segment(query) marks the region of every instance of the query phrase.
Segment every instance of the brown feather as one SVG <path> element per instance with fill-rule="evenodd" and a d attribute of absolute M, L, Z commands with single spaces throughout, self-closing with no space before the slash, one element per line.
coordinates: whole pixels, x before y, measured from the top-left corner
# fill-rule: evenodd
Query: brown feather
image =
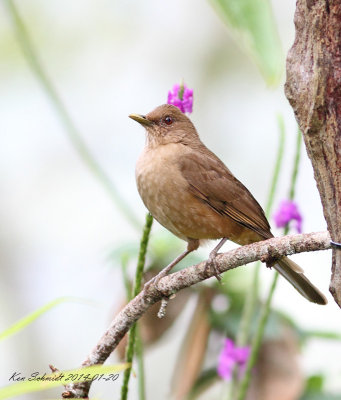
<path fill-rule="evenodd" d="M 196 151 L 179 157 L 179 167 L 183 176 L 187 181 L 189 186 L 188 189 L 193 195 L 221 215 L 232 219 L 236 222 L 258 233 L 260 238 L 269 238 L 273 236 L 270 231 L 270 226 L 261 207 L 256 200 L 240 181 L 236 179 L 224 164 L 212 153 L 206 147 L 200 152 Z"/>

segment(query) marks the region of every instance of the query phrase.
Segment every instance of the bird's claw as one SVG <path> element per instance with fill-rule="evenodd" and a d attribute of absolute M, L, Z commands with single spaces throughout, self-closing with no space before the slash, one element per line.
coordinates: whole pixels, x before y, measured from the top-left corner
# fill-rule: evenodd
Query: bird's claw
<path fill-rule="evenodd" d="M 213 273 L 216 278 L 220 283 L 222 278 L 220 272 L 217 267 L 216 256 L 218 254 L 213 254 L 211 253 L 205 265 L 205 272 L 206 276 L 211 271 L 213 271 Z"/>
<path fill-rule="evenodd" d="M 162 270 L 155 276 L 147 282 L 145 284 L 142 291 L 147 292 L 151 286 L 152 285 L 154 286 L 156 290 L 160 290 L 158 288 L 158 284 L 160 280 L 164 277 L 168 275 L 168 271 Z"/>

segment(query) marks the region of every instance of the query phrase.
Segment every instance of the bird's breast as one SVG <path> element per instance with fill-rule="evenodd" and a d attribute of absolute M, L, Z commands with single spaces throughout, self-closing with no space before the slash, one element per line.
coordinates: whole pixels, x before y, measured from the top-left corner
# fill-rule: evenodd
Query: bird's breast
<path fill-rule="evenodd" d="M 181 203 L 183 208 L 186 195 L 186 183 L 179 170 L 176 160 L 179 151 L 184 151 L 179 144 L 167 144 L 169 145 L 159 146 L 155 149 L 145 148 L 138 161 L 136 167 L 136 180 L 139 193 L 145 205 L 156 220 L 169 230 L 182 239 L 187 239 L 183 227 L 179 227 L 181 218 L 183 218 L 183 210 L 181 210 Z"/>
<path fill-rule="evenodd" d="M 145 148 L 138 161 L 136 167 L 136 180 L 139 193 L 146 207 L 157 221 L 166 228 L 180 238 L 185 240 L 189 238 L 196 239 L 217 239 L 223 237 L 226 226 L 226 221 L 222 225 L 222 217 L 209 207 L 190 193 L 189 188 L 189 184 L 182 174 L 178 164 L 179 154 L 184 155 L 192 151 L 185 146 L 180 144 L 167 144 L 153 149 Z"/>

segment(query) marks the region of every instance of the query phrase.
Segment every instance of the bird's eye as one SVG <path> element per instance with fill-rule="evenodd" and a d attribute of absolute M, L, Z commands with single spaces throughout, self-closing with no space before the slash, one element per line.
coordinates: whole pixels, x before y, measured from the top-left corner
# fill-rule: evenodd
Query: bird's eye
<path fill-rule="evenodd" d="M 167 125 L 171 125 L 173 123 L 173 119 L 169 116 L 166 116 L 164 119 L 164 123 Z"/>

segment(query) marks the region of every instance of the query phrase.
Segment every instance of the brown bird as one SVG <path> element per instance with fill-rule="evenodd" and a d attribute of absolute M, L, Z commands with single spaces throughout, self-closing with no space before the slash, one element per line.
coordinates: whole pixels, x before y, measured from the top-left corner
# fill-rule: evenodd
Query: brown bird
<path fill-rule="evenodd" d="M 136 180 L 139 193 L 146 207 L 158 222 L 178 237 L 188 242 L 187 249 L 163 270 L 163 277 L 176 264 L 188 254 L 197 249 L 202 241 L 209 239 L 222 239 L 210 254 L 208 265 L 214 266 L 214 259 L 221 246 L 229 239 L 241 245 L 245 245 L 273 237 L 269 224 L 262 208 L 244 185 L 238 180 L 233 175 L 220 159 L 202 143 L 193 124 L 188 117 L 175 106 L 166 104 L 158 107 L 147 115 L 131 114 L 129 117 L 146 127 L 146 145 L 136 165 Z M 285 278 L 309 301 L 320 304 L 327 304 L 326 298 L 305 276 L 302 269 L 294 262 L 285 257 L 277 261 L 274 268 Z"/>

